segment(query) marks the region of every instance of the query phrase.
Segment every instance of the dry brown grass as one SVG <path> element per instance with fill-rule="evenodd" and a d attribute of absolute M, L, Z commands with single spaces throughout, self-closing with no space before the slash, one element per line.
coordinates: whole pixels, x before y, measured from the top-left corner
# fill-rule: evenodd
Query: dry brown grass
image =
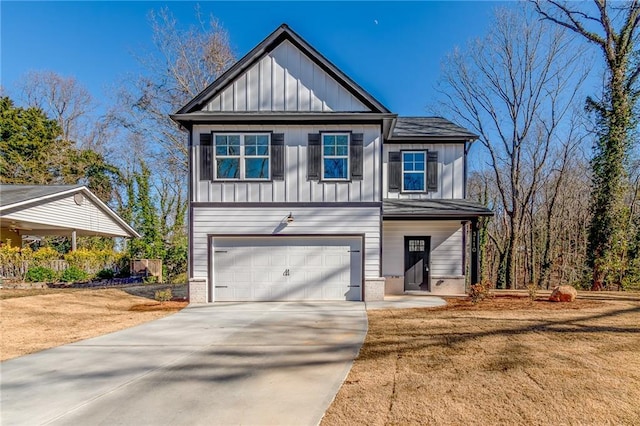
<path fill-rule="evenodd" d="M 120 330 L 174 313 L 186 306 L 187 302 L 166 302 L 162 303 L 128 294 L 120 289 L 86 290 L 15 290 L 1 289 L 0 294 L 1 342 L 0 360 L 4 360 L 84 339 Z"/>
<path fill-rule="evenodd" d="M 542 301 L 531 302 L 526 298 L 499 297 L 473 305 L 463 300 L 450 300 L 448 308 L 369 311 L 369 332 L 364 345 L 345 383 L 323 419 L 323 425 L 349 424 L 376 425 L 436 424 L 440 425 L 551 424 L 600 425 L 616 424 L 639 425 L 640 419 L 640 301 L 628 300 L 607 301 L 579 300 L 571 304 L 558 304 Z"/>

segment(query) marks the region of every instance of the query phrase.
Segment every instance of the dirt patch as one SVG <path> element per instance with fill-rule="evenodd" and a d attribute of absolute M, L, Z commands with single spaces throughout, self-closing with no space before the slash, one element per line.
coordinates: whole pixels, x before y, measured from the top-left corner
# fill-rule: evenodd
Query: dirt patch
<path fill-rule="evenodd" d="M 369 333 L 349 375 L 323 420 L 323 425 L 346 424 L 389 425 L 421 424 L 447 425 L 455 424 L 640 424 L 640 324 L 640 302 L 585 300 L 564 304 L 510 297 L 498 297 L 473 305 L 465 300 L 453 299 L 447 307 L 431 309 L 386 310 L 369 311 Z"/>
<path fill-rule="evenodd" d="M 445 298 L 447 302 L 446 306 L 435 308 L 437 310 L 448 310 L 485 311 L 526 310 L 579 310 L 589 308 L 595 308 L 603 305 L 604 301 L 585 300 L 581 299 L 569 303 L 561 302 L 549 302 L 547 297 L 539 297 L 534 300 L 522 295 L 496 295 L 475 304 L 468 299 L 452 298 Z"/>
<path fill-rule="evenodd" d="M 174 312 L 181 309 L 185 306 L 185 302 L 175 301 L 170 301 L 166 302 L 148 303 L 134 305 L 129 309 L 130 311 L 139 312 L 164 311 Z"/>
<path fill-rule="evenodd" d="M 5 360 L 61 345 L 127 328 L 174 313 L 186 306 L 187 302 L 169 302 L 161 303 L 131 295 L 119 289 L 83 290 L 66 289 L 62 290 L 49 289 L 41 293 L 35 290 L 11 290 L 1 289 L 0 316 L 2 320 L 0 328 L 2 334 L 0 360 Z"/>
<path fill-rule="evenodd" d="M 161 291 L 169 288 L 171 289 L 174 300 L 187 300 L 187 285 L 185 284 L 176 285 L 160 284 L 149 284 L 143 285 L 129 286 L 121 289 L 129 294 L 150 299 L 154 299 L 156 291 Z"/>

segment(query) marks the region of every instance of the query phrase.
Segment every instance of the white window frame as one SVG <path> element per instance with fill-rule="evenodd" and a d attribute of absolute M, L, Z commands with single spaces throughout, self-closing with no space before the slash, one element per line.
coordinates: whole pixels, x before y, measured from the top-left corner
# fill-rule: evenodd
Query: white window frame
<path fill-rule="evenodd" d="M 401 152 L 401 184 L 402 192 L 411 193 L 426 193 L 427 183 L 427 155 L 426 151 L 418 150 L 406 150 Z M 424 170 L 422 171 L 423 179 L 423 190 L 407 189 L 405 187 L 405 173 L 416 173 L 420 171 L 412 170 L 405 170 L 404 154 L 419 154 L 423 156 Z"/>
<path fill-rule="evenodd" d="M 271 133 L 257 132 L 244 133 L 230 132 L 214 132 L 212 136 L 213 162 L 214 180 L 219 181 L 270 181 L 272 172 L 271 167 Z M 240 151 L 238 155 L 217 155 L 216 136 L 239 136 L 240 140 Z M 247 156 L 245 150 L 245 136 L 266 136 L 268 139 L 267 155 L 251 155 Z M 246 160 L 251 158 L 267 159 L 268 166 L 268 176 L 264 178 L 246 178 Z M 239 161 L 239 178 L 222 177 L 218 177 L 218 169 L 217 162 L 218 158 L 237 158 Z"/>
<path fill-rule="evenodd" d="M 351 161 L 350 157 L 351 135 L 349 132 L 324 132 L 320 134 L 321 138 L 321 181 L 349 181 L 350 179 Z M 325 136 L 347 136 L 347 155 L 335 155 L 325 156 L 324 149 Z M 325 177 L 325 158 L 331 159 L 332 158 L 340 159 L 347 158 L 346 173 L 346 177 L 342 178 L 329 178 Z"/>

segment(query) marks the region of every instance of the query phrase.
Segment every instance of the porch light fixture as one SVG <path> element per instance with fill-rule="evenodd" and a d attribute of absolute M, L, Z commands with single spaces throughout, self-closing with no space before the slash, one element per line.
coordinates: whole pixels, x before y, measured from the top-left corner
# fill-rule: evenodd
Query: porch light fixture
<path fill-rule="evenodd" d="M 294 222 L 294 218 L 291 212 L 290 212 L 286 219 L 286 223 L 289 224 L 293 222 Z"/>

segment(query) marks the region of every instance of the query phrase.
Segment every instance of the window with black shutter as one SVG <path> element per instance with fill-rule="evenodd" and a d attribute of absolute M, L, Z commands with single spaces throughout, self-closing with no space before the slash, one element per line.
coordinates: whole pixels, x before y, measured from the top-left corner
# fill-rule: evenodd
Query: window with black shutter
<path fill-rule="evenodd" d="M 320 180 L 321 166 L 321 153 L 320 134 L 308 134 L 307 159 L 307 176 L 308 180 Z"/>
<path fill-rule="evenodd" d="M 388 188 L 389 192 L 425 193 L 438 191 L 438 151 L 414 150 L 404 150 L 399 152 L 389 152 L 388 169 Z"/>
<path fill-rule="evenodd" d="M 427 192 L 438 192 L 438 151 L 428 151 L 427 156 Z"/>
<path fill-rule="evenodd" d="M 401 154 L 400 152 L 389 152 L 388 163 L 388 188 L 389 192 L 400 192 L 401 190 L 402 169 Z"/>
<path fill-rule="evenodd" d="M 350 166 L 351 180 L 363 180 L 363 167 L 364 163 L 363 146 L 363 133 L 354 133 L 351 135 L 350 154 Z"/>
<path fill-rule="evenodd" d="M 200 180 L 213 180 L 212 154 L 212 137 L 211 133 L 201 133 L 200 136 Z"/>
<path fill-rule="evenodd" d="M 284 134 L 279 133 L 277 134 L 272 134 L 271 141 L 271 176 L 272 180 L 284 180 L 285 166 L 284 164 L 285 160 L 285 153 Z"/>

